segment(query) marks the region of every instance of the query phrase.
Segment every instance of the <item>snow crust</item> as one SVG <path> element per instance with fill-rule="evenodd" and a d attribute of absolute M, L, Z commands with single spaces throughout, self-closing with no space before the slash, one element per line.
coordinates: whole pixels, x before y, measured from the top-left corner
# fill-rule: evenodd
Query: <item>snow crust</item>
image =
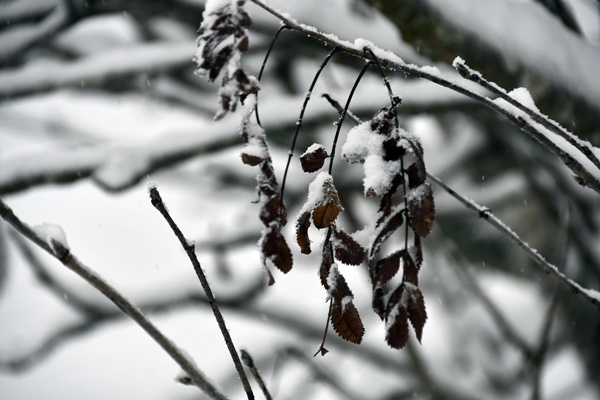
<path fill-rule="evenodd" d="M 333 185 L 333 179 L 331 175 L 327 172 L 321 170 L 310 184 L 308 190 L 308 196 L 307 200 L 302 208 L 298 214 L 298 217 L 304 213 L 312 210 L 324 201 L 325 197 L 324 196 L 323 188 L 326 183 Z"/>
<path fill-rule="evenodd" d="M 67 242 L 66 235 L 62 227 L 58 225 L 52 224 L 44 223 L 39 225 L 34 226 L 31 228 L 36 234 L 38 236 L 46 242 L 51 249 L 56 250 L 54 241 L 58 243 L 68 250 L 69 246 Z"/>

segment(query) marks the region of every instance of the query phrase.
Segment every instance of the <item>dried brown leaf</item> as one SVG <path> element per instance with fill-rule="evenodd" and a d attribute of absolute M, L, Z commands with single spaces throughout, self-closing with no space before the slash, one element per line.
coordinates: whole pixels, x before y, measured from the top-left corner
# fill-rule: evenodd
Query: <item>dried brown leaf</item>
<path fill-rule="evenodd" d="M 401 255 L 403 262 L 403 282 L 407 282 L 412 284 L 418 287 L 418 270 L 416 265 L 409 252 L 403 250 Z"/>
<path fill-rule="evenodd" d="M 261 208 L 259 212 L 259 217 L 265 226 L 269 226 L 271 223 L 280 221 L 282 216 L 282 207 L 281 198 L 278 192 L 267 200 L 266 200 Z"/>
<path fill-rule="evenodd" d="M 322 252 L 320 269 L 319 270 L 319 274 L 322 284 L 328 291 L 330 287 L 327 281 L 329 276 L 331 267 L 334 262 L 333 256 L 331 248 L 330 238 L 330 234 L 328 233 L 323 244 L 323 248 Z"/>
<path fill-rule="evenodd" d="M 297 242 L 303 254 L 311 254 L 311 242 L 308 235 L 308 230 L 310 226 L 310 212 L 306 211 L 300 215 L 296 223 L 296 236 Z"/>
<path fill-rule="evenodd" d="M 304 172 L 312 173 L 317 171 L 323 167 L 325 159 L 329 157 L 325 149 L 321 146 L 316 148 L 312 151 L 304 153 L 300 158 L 301 165 Z"/>
<path fill-rule="evenodd" d="M 408 330 L 407 311 L 401 304 L 397 304 L 388 315 L 386 319 L 386 341 L 390 347 L 397 349 L 403 348 L 406 344 L 408 340 Z"/>
<path fill-rule="evenodd" d="M 418 287 L 410 285 L 406 285 L 407 290 L 409 295 L 407 308 L 408 312 L 408 317 L 415 331 L 416 336 L 419 342 L 421 342 L 423 328 L 427 318 L 427 314 L 422 293 Z"/>
<path fill-rule="evenodd" d="M 335 257 L 344 264 L 353 265 L 360 265 L 363 261 L 365 257 L 365 249 L 344 231 L 335 229 L 334 232 L 334 239 L 332 243 L 334 247 Z"/>
<path fill-rule="evenodd" d="M 290 249 L 281 233 L 271 225 L 268 229 L 268 231 L 264 237 L 262 243 L 262 252 L 264 257 L 271 260 L 275 266 L 283 272 L 286 273 L 291 270 L 293 262 L 292 255 Z"/>
<path fill-rule="evenodd" d="M 400 264 L 400 260 L 402 257 L 402 253 L 406 251 L 401 250 L 396 252 L 377 262 L 375 269 L 374 285 L 380 286 L 386 283 L 394 277 L 399 270 Z"/>
<path fill-rule="evenodd" d="M 242 161 L 243 163 L 251 166 L 255 166 L 261 163 L 264 159 L 258 156 L 245 153 L 241 154 Z"/>
<path fill-rule="evenodd" d="M 371 259 L 378 253 L 381 246 L 390 235 L 395 231 L 402 226 L 403 222 L 403 217 L 404 209 L 398 206 L 390 213 L 389 217 L 382 222 L 378 227 L 378 232 L 371 246 L 369 253 L 369 258 Z"/>
<path fill-rule="evenodd" d="M 386 308 L 384 300 L 384 293 L 383 289 L 379 286 L 374 287 L 372 297 L 372 308 L 382 320 L 385 318 L 385 310 Z"/>
<path fill-rule="evenodd" d="M 422 237 L 426 237 L 430 232 L 433 226 L 435 214 L 435 207 L 432 188 L 428 182 L 425 183 L 416 188 L 409 191 L 406 200 L 409 213 L 410 223 L 411 226 L 416 233 Z"/>
<path fill-rule="evenodd" d="M 332 309 L 331 318 L 333 327 L 337 334 L 343 339 L 356 344 L 360 344 L 365 332 L 363 324 L 357 310 L 351 301 L 343 306 L 334 302 Z"/>
<path fill-rule="evenodd" d="M 342 209 L 340 201 L 338 196 L 337 191 L 333 185 L 332 181 L 328 180 L 323 183 L 323 201 L 317 206 L 315 208 L 312 215 L 314 224 L 317 228 L 322 229 L 328 227 L 335 220 Z"/>

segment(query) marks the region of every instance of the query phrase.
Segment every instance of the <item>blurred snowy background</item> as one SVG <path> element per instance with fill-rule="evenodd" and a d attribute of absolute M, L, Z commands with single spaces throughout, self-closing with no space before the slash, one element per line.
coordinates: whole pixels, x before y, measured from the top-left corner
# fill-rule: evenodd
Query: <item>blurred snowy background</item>
<path fill-rule="evenodd" d="M 169 338 L 189 353 L 206 375 L 232 399 L 245 398 L 222 338 L 186 255 L 148 198 L 146 184 L 155 181 L 169 209 L 187 237 L 196 241 L 197 253 L 213 287 L 236 345 L 250 351 L 277 399 L 600 399 L 600 316 L 592 307 L 559 287 L 506 238 L 435 186 L 437 214 L 434 230 L 424 242 L 426 252 L 421 281 L 429 316 L 420 345 L 413 340 L 400 352 L 385 346 L 383 324 L 369 306 L 371 289 L 365 267 L 341 266 L 367 330 L 360 347 L 341 341 L 330 331 L 327 356 L 315 358 L 329 309 L 317 275 L 318 255 L 302 256 L 293 239 L 293 223 L 286 228 L 294 253 L 295 268 L 287 275 L 277 274 L 275 286 L 267 288 L 256 245 L 261 227 L 254 201 L 255 170 L 240 163 L 239 114 L 213 122 L 217 105 L 216 86 L 195 75 L 192 56 L 205 2 L 190 0 L 2 0 L 0 10 L 0 195 L 23 221 L 31 225 L 50 223 L 62 226 L 73 253 L 144 310 Z M 270 4 L 302 22 L 351 41 L 361 36 L 417 65 L 435 65 L 454 80 L 462 79 L 449 65 L 456 56 L 509 90 L 522 86 L 528 88 L 541 111 L 597 146 L 600 142 L 600 6 L 596 0 L 535 1 L 531 0 L 271 0 Z M 204 399 L 199 390 L 176 383 L 177 365 L 140 329 L 78 277 L 18 235 L 0 222 L 0 399 Z M 402 96 L 401 125 L 422 138 L 428 170 L 464 195 L 488 207 L 570 277 L 592 289 L 600 289 L 600 203 L 596 194 L 575 184 L 565 167 L 541 146 L 484 107 L 438 85 L 391 72 L 393 91 Z M 295 32 L 283 32 L 260 84 L 260 113 L 280 180 L 304 94 L 329 48 Z M 319 94 L 328 93 L 343 102 L 363 62 L 341 54 L 325 70 L 307 109 L 297 155 L 316 141 L 330 145 L 337 114 Z M 362 229 L 378 206 L 362 196 L 362 168 L 338 163 L 333 173 L 344 205 L 347 231 Z M 279 21 L 248 1 L 247 8 L 254 20 L 244 66 L 256 76 Z M 389 101 L 377 72 L 372 68 L 359 87 L 350 110 L 367 119 Z M 302 174 L 296 157 L 292 164 L 285 199 L 291 221 L 303 203 L 312 176 Z"/>

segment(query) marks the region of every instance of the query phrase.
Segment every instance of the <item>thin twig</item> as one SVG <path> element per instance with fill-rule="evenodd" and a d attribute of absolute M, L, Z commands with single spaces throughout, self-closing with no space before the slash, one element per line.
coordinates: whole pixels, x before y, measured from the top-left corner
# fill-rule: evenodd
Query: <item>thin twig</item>
<path fill-rule="evenodd" d="M 501 114 L 519 128 L 537 140 L 560 159 L 578 178 L 578 183 L 592 189 L 600 194 L 600 178 L 591 173 L 585 166 L 544 135 L 537 127 L 520 117 L 516 116 L 491 99 L 476 92 L 447 78 L 437 71 L 433 70 L 429 67 L 420 67 L 413 64 L 408 64 L 392 53 L 383 51 L 369 44 L 369 48 L 376 54 L 382 67 L 401 71 L 427 80 L 457 92 L 481 103 L 491 109 Z M 364 52 L 365 40 L 353 43 L 341 40 L 334 36 L 322 33 L 313 27 L 301 24 L 274 9 L 260 0 L 250 0 L 277 18 L 291 28 L 323 42 L 333 47 L 341 47 L 345 53 L 374 62 L 371 56 Z"/>
<path fill-rule="evenodd" d="M 82 263 L 60 242 L 53 240 L 49 243 L 39 236 L 28 226 L 19 219 L 8 206 L 0 198 L 0 216 L 23 235 L 63 263 L 67 267 L 84 279 L 103 294 L 147 332 L 149 336 L 161 346 L 165 351 L 190 377 L 193 383 L 212 399 L 223 400 L 227 399 L 214 386 L 207 381 L 203 374 L 185 354 L 171 341 L 166 337 L 143 315 L 141 311 L 97 274 Z"/>
<path fill-rule="evenodd" d="M 545 260 L 536 250 L 532 248 L 526 243 L 514 232 L 509 228 L 486 208 L 459 194 L 449 187 L 438 178 L 428 172 L 427 177 L 435 182 L 443 189 L 462 203 L 509 237 L 515 243 L 520 247 L 548 274 L 567 286 L 572 292 L 580 297 L 600 311 L 600 301 L 589 293 L 590 290 L 584 288 L 575 282 L 569 279 L 554 266 Z"/>
<path fill-rule="evenodd" d="M 267 400 L 272 400 L 272 397 L 269 392 L 256 366 L 252 357 L 246 350 L 242 349 L 241 352 L 241 357 L 244 363 L 250 370 L 262 391 L 264 395 Z"/>
<path fill-rule="evenodd" d="M 195 253 L 195 245 L 187 240 L 175 222 L 170 215 L 156 187 L 152 186 L 149 191 L 151 202 L 154 207 L 158 210 L 165 219 L 177 237 L 187 254 L 199 279 L 214 314 L 235 366 L 238 373 L 247 396 L 249 400 L 254 400 L 254 395 L 238 355 L 215 299 L 207 279 Z"/>
<path fill-rule="evenodd" d="M 268 49 L 264 59 L 257 79 L 260 82 L 269 57 L 274 45 L 282 31 L 289 28 L 285 25 L 282 25 L 278 30 L 274 36 Z M 255 110 L 254 110 L 257 123 L 260 126 L 262 126 L 259 116 L 258 109 L 258 95 L 257 93 L 256 98 Z"/>

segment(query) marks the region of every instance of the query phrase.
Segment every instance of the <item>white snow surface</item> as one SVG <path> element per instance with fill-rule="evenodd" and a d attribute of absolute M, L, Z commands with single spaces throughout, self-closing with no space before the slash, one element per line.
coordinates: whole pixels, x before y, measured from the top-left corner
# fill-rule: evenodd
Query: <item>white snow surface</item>
<path fill-rule="evenodd" d="M 39 225 L 33 226 L 31 229 L 53 249 L 55 249 L 55 241 L 64 247 L 64 248 L 69 249 L 68 243 L 63 228 L 58 225 L 52 224 L 44 223 Z"/>

